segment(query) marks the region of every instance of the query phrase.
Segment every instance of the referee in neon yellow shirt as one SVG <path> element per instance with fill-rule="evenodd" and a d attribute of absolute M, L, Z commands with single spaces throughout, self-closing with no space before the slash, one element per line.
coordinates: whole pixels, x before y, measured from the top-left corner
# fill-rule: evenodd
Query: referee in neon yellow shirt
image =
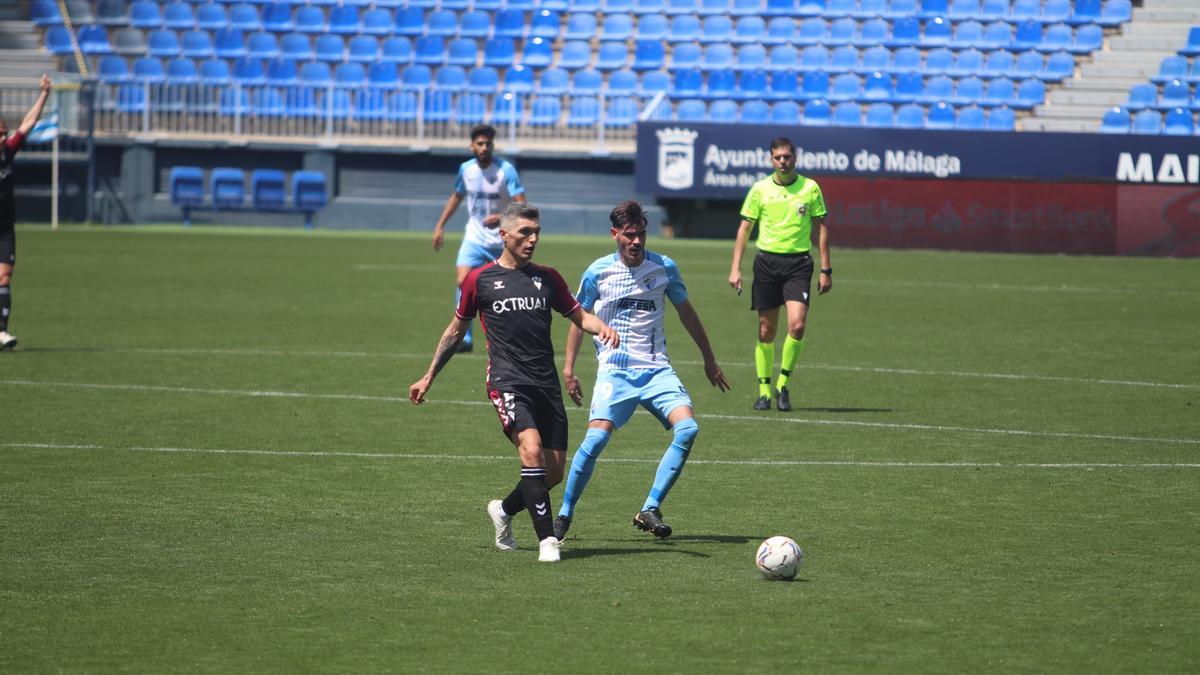
<path fill-rule="evenodd" d="M 775 388 L 776 407 L 782 411 L 791 410 L 788 382 L 804 346 L 804 338 L 814 264 L 810 254 L 813 227 L 818 231 L 818 248 L 821 261 L 818 291 L 822 295 L 832 288 L 832 273 L 825 216 L 827 212 L 821 190 L 816 182 L 795 172 L 796 152 L 791 139 L 780 137 L 772 141 L 770 149 L 774 172 L 751 187 L 740 210 L 741 219 L 734 247 L 729 283 L 740 294 L 742 290 L 741 264 L 749 235 L 756 223 L 759 228 L 751 294 L 752 308 L 758 312 L 758 340 L 755 357 L 759 388 L 754 410 L 770 410 L 772 394 L 771 381 L 775 358 L 775 342 L 780 305 L 787 308 L 787 335 L 784 342 L 779 376 Z"/>

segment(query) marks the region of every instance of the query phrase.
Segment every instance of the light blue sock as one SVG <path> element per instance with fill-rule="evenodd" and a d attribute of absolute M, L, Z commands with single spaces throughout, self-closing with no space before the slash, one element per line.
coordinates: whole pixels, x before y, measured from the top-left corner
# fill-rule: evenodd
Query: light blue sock
<path fill-rule="evenodd" d="M 468 326 L 467 330 L 463 339 L 463 344 L 469 346 L 473 346 L 473 340 L 472 331 L 473 321 Z M 456 290 L 455 308 L 457 308 L 461 300 L 461 288 Z"/>
<path fill-rule="evenodd" d="M 642 510 L 659 508 L 681 473 L 698 432 L 698 425 L 694 418 L 685 418 L 674 425 L 672 442 L 665 452 L 657 470 L 652 488 Z"/>
<path fill-rule="evenodd" d="M 609 432 L 602 429 L 589 428 L 573 458 L 563 495 L 563 501 L 558 515 L 568 518 L 572 518 L 574 508 L 581 496 L 593 472 L 595 462 L 606 445 L 610 436 Z"/>

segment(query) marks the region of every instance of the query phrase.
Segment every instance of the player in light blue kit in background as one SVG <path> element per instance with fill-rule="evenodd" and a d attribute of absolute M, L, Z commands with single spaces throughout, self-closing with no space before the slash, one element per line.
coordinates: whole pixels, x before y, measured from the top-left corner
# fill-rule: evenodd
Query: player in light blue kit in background
<path fill-rule="evenodd" d="M 640 404 L 659 419 L 674 434 L 657 470 L 649 495 L 634 519 L 634 525 L 663 539 L 673 531 L 662 519 L 660 506 L 682 471 L 698 431 L 690 397 L 670 364 L 664 332 L 665 300 L 673 303 L 681 322 L 699 348 L 708 380 L 723 392 L 731 388 L 715 357 L 702 323 L 688 299 L 687 291 L 674 260 L 645 249 L 647 220 L 640 203 L 628 199 L 610 212 L 611 232 L 618 251 L 594 261 L 584 273 L 578 295 L 579 303 L 617 331 L 621 341 L 615 350 L 597 341 L 598 370 L 587 432 L 572 461 L 559 514 L 554 523 L 556 537 L 561 541 L 571 524 L 573 512 L 591 476 L 596 461 L 614 430 L 624 425 Z M 582 332 L 572 327 L 568 335 L 563 373 L 568 393 L 577 406 L 582 404 L 582 389 L 573 369 L 582 340 Z"/>
<path fill-rule="evenodd" d="M 444 241 L 444 227 L 465 197 L 467 201 L 468 221 L 456 261 L 457 272 L 455 285 L 458 289 L 470 271 L 496 259 L 504 249 L 498 231 L 501 214 L 510 202 L 526 202 L 525 192 L 514 166 L 503 159 L 494 157 L 495 128 L 490 125 L 478 125 L 470 130 L 472 159 L 465 162 L 459 168 L 454 188 L 434 229 L 433 238 L 433 250 L 440 250 Z M 471 351 L 473 347 L 472 331 L 469 327 L 458 351 Z"/>

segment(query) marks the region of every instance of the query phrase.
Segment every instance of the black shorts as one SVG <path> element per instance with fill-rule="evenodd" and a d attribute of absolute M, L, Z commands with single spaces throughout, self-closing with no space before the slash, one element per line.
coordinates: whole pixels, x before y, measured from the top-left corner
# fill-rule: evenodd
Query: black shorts
<path fill-rule="evenodd" d="M 16 251 L 15 234 L 15 230 L 0 228 L 0 263 L 15 265 L 15 255 Z"/>
<path fill-rule="evenodd" d="M 807 306 L 809 302 L 809 295 L 814 266 L 813 259 L 808 253 L 794 254 L 779 254 L 760 251 L 755 258 L 753 267 L 754 275 L 752 287 L 752 310 L 767 310 L 776 308 L 788 301 L 798 301 Z"/>
<path fill-rule="evenodd" d="M 566 415 L 561 392 L 558 388 L 549 388 L 526 385 L 506 385 L 501 389 L 489 389 L 488 394 L 498 414 L 505 435 L 509 437 L 522 430 L 536 428 L 541 436 L 543 449 L 566 450 L 568 431 Z"/>

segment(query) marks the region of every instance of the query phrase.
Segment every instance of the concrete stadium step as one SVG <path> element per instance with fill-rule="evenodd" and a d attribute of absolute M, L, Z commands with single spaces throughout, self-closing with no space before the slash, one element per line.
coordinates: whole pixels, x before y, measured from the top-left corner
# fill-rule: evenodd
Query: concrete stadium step
<path fill-rule="evenodd" d="M 1024 121 L 1024 131 L 1072 132 L 1096 132 L 1099 127 L 1099 121 L 1075 118 L 1063 119 L 1030 118 Z"/>
<path fill-rule="evenodd" d="M 1050 105 L 1055 107 L 1066 106 L 1080 106 L 1088 108 L 1099 106 L 1106 108 L 1123 103 L 1127 98 L 1127 91 L 1113 90 L 1080 91 L 1068 90 L 1059 90 L 1054 92 L 1048 97 Z"/>

